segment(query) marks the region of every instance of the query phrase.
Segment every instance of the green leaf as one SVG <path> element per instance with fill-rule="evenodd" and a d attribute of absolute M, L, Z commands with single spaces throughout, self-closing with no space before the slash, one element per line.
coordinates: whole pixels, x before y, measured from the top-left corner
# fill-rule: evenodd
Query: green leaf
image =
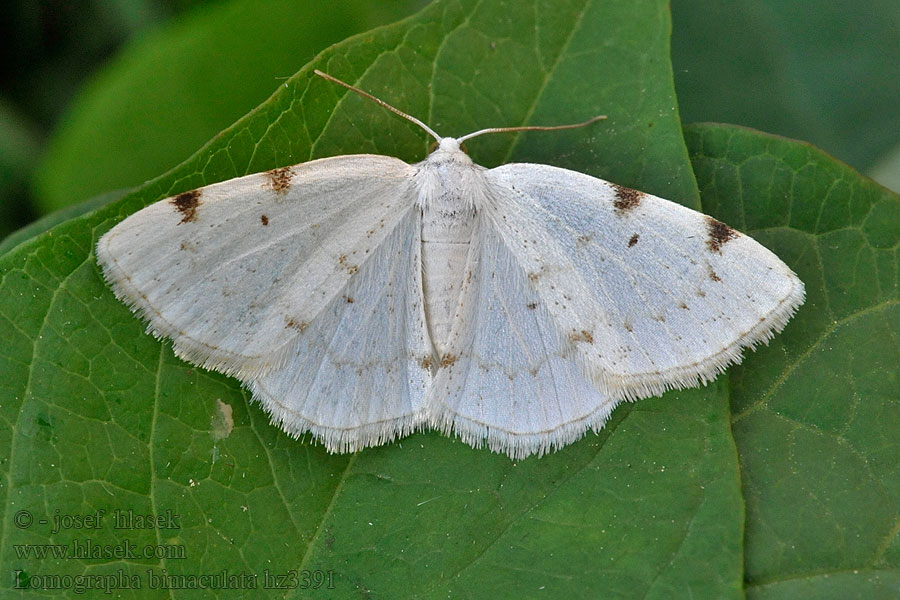
<path fill-rule="evenodd" d="M 288 81 L 262 106 L 224 132 L 185 163 L 114 205 L 54 228 L 0 258 L 0 332 L 8 342 L 0 358 L 4 499 L 0 560 L 8 573 L 20 570 L 19 582 L 47 588 L 48 575 L 106 574 L 137 578 L 143 598 L 170 595 L 147 589 L 163 575 L 196 576 L 223 572 L 257 577 L 256 582 L 304 586 L 304 571 L 333 578 L 332 598 L 367 593 L 399 598 L 416 589 L 424 597 L 594 596 L 599 589 L 616 596 L 670 597 L 674 593 L 719 598 L 740 596 L 742 510 L 735 449 L 729 431 L 724 378 L 707 389 L 675 393 L 618 409 L 607 429 L 551 456 L 517 463 L 436 434 L 422 434 L 350 456 L 332 456 L 305 440 L 292 440 L 272 425 L 234 381 L 175 360 L 168 344 L 156 341 L 102 283 L 92 252 L 93 244 L 117 219 L 164 196 L 239 175 L 332 154 L 378 152 L 418 161 L 431 143 L 420 130 L 344 90 L 310 75 L 312 65 L 359 85 L 452 135 L 491 125 L 578 122 L 602 110 L 610 120 L 584 130 L 486 137 L 469 145 L 474 158 L 489 166 L 516 159 L 546 162 L 599 175 L 697 206 L 698 197 L 677 117 L 667 54 L 669 23 L 665 2 L 646 0 L 627 4 L 518 2 L 507 6 L 471 1 L 435 3 L 410 20 L 354 38 L 330 49 Z M 124 542 L 168 553 L 169 558 L 39 559 L 23 556 L 33 544 L 75 544 L 75 540 L 114 545 Z M 178 516 L 179 529 L 112 529 L 115 509 Z M 51 530 L 54 516 L 93 514 L 105 510 L 102 528 Z M 24 511 L 48 522 L 20 528 L 13 519 Z M 297 588 L 285 592 L 292 598 L 314 593 Z"/>
<path fill-rule="evenodd" d="M 693 125 L 685 129 L 705 211 L 752 234 L 788 262 L 806 284 L 808 300 L 782 334 L 731 373 L 731 399 L 733 430 L 740 453 L 744 494 L 747 505 L 746 578 L 750 598 L 896 598 L 900 587 L 900 382 L 900 280 L 900 197 L 809 145 L 733 126 Z"/>
<path fill-rule="evenodd" d="M 45 214 L 117 188 L 133 187 L 177 165 L 224 128 L 265 100 L 283 81 L 318 52 L 346 36 L 406 16 L 423 0 L 332 0 L 328 2 L 288 0 L 231 0 L 200 5 L 187 16 L 133 43 L 85 88 L 56 133 L 35 174 L 36 202 Z"/>
<path fill-rule="evenodd" d="M 51 213 L 15 231 L 0 241 L 0 256 L 9 251 L 19 244 L 39 234 L 49 230 L 56 225 L 87 213 L 113 201 L 121 198 L 132 190 L 115 190 Z"/>
<path fill-rule="evenodd" d="M 809 2 L 805 0 L 786 0 L 758 2 L 722 2 L 718 0 L 673 0 L 672 7 L 674 22 L 672 52 L 680 108 L 685 122 L 714 121 L 734 123 L 809 141 L 860 169 L 867 169 L 900 142 L 900 85 L 900 47 L 897 43 L 897 27 L 900 22 L 900 3 L 890 0 Z"/>

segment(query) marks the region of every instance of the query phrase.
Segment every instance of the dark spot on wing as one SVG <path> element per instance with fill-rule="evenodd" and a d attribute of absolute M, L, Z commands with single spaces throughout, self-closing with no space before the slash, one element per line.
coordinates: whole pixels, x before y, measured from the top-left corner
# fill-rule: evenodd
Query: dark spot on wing
<path fill-rule="evenodd" d="M 265 172 L 268 180 L 268 184 L 271 189 L 277 193 L 285 194 L 291 186 L 291 181 L 293 177 L 293 173 L 290 167 L 282 167 Z"/>
<path fill-rule="evenodd" d="M 351 275 L 355 275 L 359 269 L 358 265 L 350 264 L 347 256 L 342 254 L 339 258 L 339 265 L 344 269 Z"/>
<path fill-rule="evenodd" d="M 709 272 L 709 276 L 711 280 L 717 282 L 721 282 L 721 279 L 713 269 L 711 266 L 708 266 Z"/>
<path fill-rule="evenodd" d="M 346 302 L 351 304 L 355 302 L 354 298 L 350 296 L 344 296 Z"/>
<path fill-rule="evenodd" d="M 723 245 L 738 236 L 738 232 L 721 222 L 711 217 L 706 217 L 708 235 L 707 246 L 711 251 L 720 252 Z"/>
<path fill-rule="evenodd" d="M 637 207 L 646 193 L 640 191 L 612 183 L 616 199 L 613 206 L 621 213 L 625 213 Z"/>
<path fill-rule="evenodd" d="M 630 239 L 628 243 L 628 247 L 632 247 L 637 244 L 639 239 L 639 236 L 636 232 Z"/>
<path fill-rule="evenodd" d="M 530 310 L 535 310 L 537 307 L 537 303 L 531 302 L 533 303 L 529 303 L 525 306 Z"/>
<path fill-rule="evenodd" d="M 546 264 L 542 264 L 538 271 L 529 272 L 527 275 L 529 279 L 532 283 L 537 283 L 541 277 L 549 271 L 549 270 Z M 551 290 L 553 287 L 551 284 Z"/>
<path fill-rule="evenodd" d="M 269 220 L 267 216 L 265 215 L 261 215 L 261 221 L 263 226 L 267 226 L 269 224 Z"/>
<path fill-rule="evenodd" d="M 430 356 L 425 356 L 422 360 L 421 364 L 423 368 L 430 371 L 432 369 L 434 362 L 432 356 L 428 355 Z"/>
<path fill-rule="evenodd" d="M 440 366 L 443 368 L 452 366 L 458 358 L 458 356 L 453 354 L 448 354 L 442 358 Z"/>
<path fill-rule="evenodd" d="M 286 324 L 286 328 L 291 328 L 296 330 L 302 333 L 308 327 L 308 323 L 304 321 L 298 321 L 293 318 L 288 318 Z"/>
<path fill-rule="evenodd" d="M 571 332 L 569 336 L 570 340 L 574 342 L 586 342 L 592 344 L 594 341 L 591 333 L 586 330 L 581 330 L 580 332 L 576 331 Z"/>
<path fill-rule="evenodd" d="M 201 203 L 200 198 L 203 192 L 199 189 L 180 194 L 172 198 L 169 202 L 181 213 L 182 218 L 179 224 L 191 222 L 195 221 L 197 209 Z"/>

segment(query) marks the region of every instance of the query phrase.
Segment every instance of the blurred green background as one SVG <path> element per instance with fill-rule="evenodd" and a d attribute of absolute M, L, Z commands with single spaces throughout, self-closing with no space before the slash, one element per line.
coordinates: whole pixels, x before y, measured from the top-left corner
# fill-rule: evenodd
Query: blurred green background
<path fill-rule="evenodd" d="M 43 215 L 96 198 L 94 205 L 111 197 L 106 192 L 133 187 L 177 165 L 225 127 L 266 99 L 280 84 L 322 49 L 348 36 L 408 16 L 427 3 L 422 0 L 317 0 L 221 0 L 213 2 L 194 0 L 6 0 L 0 13 L 2 79 L 0 83 L 0 238 Z M 752 3 L 708 0 L 673 0 L 672 54 L 682 121 L 725 121 L 809 141 L 894 189 L 900 189 L 900 4 L 895 0 L 809 2 L 798 0 L 759 0 Z"/>

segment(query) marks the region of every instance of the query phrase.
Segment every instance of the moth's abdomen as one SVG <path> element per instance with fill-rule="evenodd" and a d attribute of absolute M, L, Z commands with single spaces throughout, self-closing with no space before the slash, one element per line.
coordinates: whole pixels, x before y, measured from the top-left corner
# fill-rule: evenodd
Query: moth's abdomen
<path fill-rule="evenodd" d="M 451 328 L 457 313 L 460 292 L 466 273 L 469 249 L 474 225 L 475 210 L 472 206 L 451 211 L 426 206 L 423 212 L 422 231 L 422 261 L 424 294 L 426 315 L 430 335 L 439 357 L 443 358 L 447 353 L 447 344 Z"/>

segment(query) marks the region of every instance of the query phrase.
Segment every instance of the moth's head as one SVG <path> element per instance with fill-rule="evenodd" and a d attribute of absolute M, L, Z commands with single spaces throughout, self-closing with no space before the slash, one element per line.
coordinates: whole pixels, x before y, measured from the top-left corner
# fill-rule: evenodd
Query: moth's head
<path fill-rule="evenodd" d="M 462 164 L 472 164 L 471 160 L 462 148 L 459 140 L 451 137 L 444 137 L 439 140 L 436 146 L 429 155 L 427 160 L 432 163 L 443 163 L 452 162 Z"/>
<path fill-rule="evenodd" d="M 455 138 L 449 137 L 445 137 L 440 139 L 434 152 L 438 152 L 453 153 L 462 151 L 460 142 Z"/>

